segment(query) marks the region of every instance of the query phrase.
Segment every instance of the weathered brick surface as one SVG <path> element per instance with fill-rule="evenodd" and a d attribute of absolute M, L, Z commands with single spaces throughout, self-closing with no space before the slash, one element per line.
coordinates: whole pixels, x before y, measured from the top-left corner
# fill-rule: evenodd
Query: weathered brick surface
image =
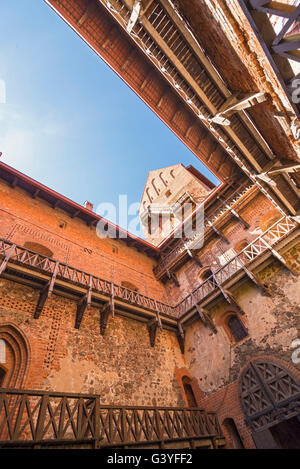
<path fill-rule="evenodd" d="M 299 336 L 299 303 L 300 297 L 299 278 L 288 271 L 276 260 L 259 268 L 257 274 L 268 287 L 271 296 L 266 295 L 247 278 L 231 290 L 244 314 L 242 318 L 250 336 L 237 345 L 232 344 L 224 326 L 224 318 L 232 306 L 221 299 L 210 307 L 210 313 L 219 332 L 215 335 L 198 320 L 186 328 L 185 355 L 181 354 L 175 334 L 167 331 L 158 331 L 155 347 L 151 349 L 146 325 L 127 318 L 110 318 L 105 337 L 100 334 L 99 311 L 93 308 L 85 312 L 80 329 L 75 329 L 76 303 L 67 299 L 53 295 L 47 302 L 39 319 L 33 317 L 39 294 L 38 290 L 0 278 L 0 332 L 13 327 L 16 337 L 10 337 L 6 365 L 8 378 L 11 370 L 20 377 L 18 384 L 30 389 L 42 389 L 58 391 L 99 393 L 103 403 L 114 404 L 177 406 L 188 405 L 182 381 L 183 375 L 189 378 L 198 405 L 208 410 L 217 411 L 222 424 L 226 418 L 233 418 L 246 448 L 253 448 L 254 444 L 240 407 L 238 392 L 238 380 L 241 370 L 249 360 L 259 356 L 271 357 L 300 372 L 300 366 L 291 363 L 291 342 Z M 99 239 L 93 228 L 38 199 L 33 199 L 18 187 L 14 189 L 1 182 L 0 236 L 22 245 L 28 242 L 38 243 L 52 251 L 54 258 L 101 277 L 115 282 L 130 281 L 143 293 L 159 300 L 175 303 L 199 284 L 201 271 L 197 264 L 190 261 L 178 271 L 179 289 L 168 282 L 166 286 L 155 280 L 152 270 L 155 261 L 121 241 Z M 249 244 L 268 224 L 268 220 L 274 218 L 274 209 L 266 199 L 259 194 L 239 211 L 250 226 L 249 231 L 233 218 L 223 229 L 231 244 L 225 247 L 220 239 L 214 238 L 198 255 L 204 265 L 211 266 L 228 249 L 232 248 L 246 240 Z M 300 244 L 295 241 L 282 254 L 294 272 L 300 272 Z M 20 350 L 18 357 L 24 357 L 22 368 L 17 369 L 14 354 L 14 340 Z M 225 426 L 223 430 L 229 447 L 233 444 Z"/>
<path fill-rule="evenodd" d="M 136 321 L 116 317 L 110 319 L 105 337 L 100 336 L 99 311 L 93 308 L 85 315 L 80 330 L 74 329 L 76 310 L 76 303 L 55 296 L 48 301 L 39 320 L 32 319 L 38 294 L 29 287 L 25 287 L 6 280 L 0 280 L 0 327 L 8 323 L 17 327 L 28 339 L 30 351 L 30 361 L 23 387 L 30 389 L 44 389 L 65 392 L 80 392 L 99 393 L 103 403 L 125 405 L 184 405 L 181 389 L 177 383 L 175 369 L 184 366 L 184 360 L 180 352 L 175 335 L 165 331 L 158 333 L 155 348 L 150 347 L 148 331 L 145 325 Z"/>

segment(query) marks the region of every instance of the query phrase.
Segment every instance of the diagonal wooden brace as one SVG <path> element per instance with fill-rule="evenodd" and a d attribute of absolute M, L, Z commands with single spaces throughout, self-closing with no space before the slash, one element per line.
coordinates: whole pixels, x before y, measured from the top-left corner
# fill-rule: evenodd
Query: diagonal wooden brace
<path fill-rule="evenodd" d="M 76 318 L 75 323 L 75 327 L 76 329 L 80 329 L 80 328 L 85 311 L 91 307 L 92 291 L 92 276 L 90 276 L 89 289 L 87 293 L 80 301 L 77 306 Z"/>
<path fill-rule="evenodd" d="M 158 327 L 159 327 L 158 321 L 156 318 L 151 320 L 147 323 L 147 327 L 149 334 L 151 348 L 155 346 L 155 341 Z"/>
<path fill-rule="evenodd" d="M 224 201 L 222 197 L 218 196 L 218 200 L 220 200 L 224 207 L 226 207 L 236 219 L 242 223 L 246 230 L 250 228 L 250 225 L 245 221 L 241 215 L 240 215 Z"/>
<path fill-rule="evenodd" d="M 158 301 L 154 300 L 155 301 L 156 317 L 157 322 L 160 329 L 162 330 L 163 328 L 162 323 L 158 309 L 157 302 Z"/>
<path fill-rule="evenodd" d="M 230 243 L 226 237 L 221 233 L 221 231 L 216 228 L 212 222 L 208 221 L 207 223 L 218 236 L 228 245 L 230 244 Z"/>
<path fill-rule="evenodd" d="M 262 237 L 261 240 L 263 243 L 270 251 L 275 258 L 278 259 L 281 264 L 295 276 L 297 276 L 297 273 L 293 271 L 293 269 L 287 265 L 287 263 L 285 259 L 264 239 Z"/>
<path fill-rule="evenodd" d="M 180 285 L 177 278 L 176 274 L 173 272 L 171 272 L 166 268 L 167 275 L 169 279 L 173 281 L 174 285 L 177 287 L 181 286 Z"/>
<path fill-rule="evenodd" d="M 109 303 L 106 303 L 102 310 L 100 312 L 100 332 L 102 336 L 104 336 L 106 331 L 107 326 L 109 317 L 112 312 L 111 307 L 111 302 L 107 302 Z"/>
<path fill-rule="evenodd" d="M 180 348 L 182 354 L 184 354 L 185 344 L 185 335 L 184 331 L 180 322 L 178 322 L 178 328 L 177 337 Z"/>
<path fill-rule="evenodd" d="M 191 293 L 193 299 L 194 305 L 198 313 L 199 317 L 203 323 L 205 327 L 209 327 L 216 335 L 217 331 L 217 330 L 213 322 L 209 316 L 209 314 L 198 304 L 197 303 L 194 297 L 193 293 Z"/>
<path fill-rule="evenodd" d="M 232 293 L 227 290 L 223 290 L 226 295 L 227 298 L 226 298 L 228 302 L 236 307 L 243 316 L 245 314 L 232 294 Z"/>
<path fill-rule="evenodd" d="M 267 287 L 261 282 L 259 278 L 249 270 L 247 268 L 240 260 L 240 265 L 246 274 L 252 281 L 256 286 L 269 296 L 271 296 L 271 295 Z"/>
<path fill-rule="evenodd" d="M 54 268 L 53 274 L 50 281 L 47 283 L 40 293 L 38 301 L 34 315 L 34 319 L 38 319 L 40 316 L 43 310 L 44 306 L 46 302 L 51 296 L 52 295 L 58 271 L 59 266 L 59 262 L 57 261 Z"/>
<path fill-rule="evenodd" d="M 7 267 L 7 265 L 9 261 L 13 254 L 16 247 L 16 246 L 14 243 L 9 250 L 2 263 L 0 267 L 0 275 L 4 272 Z"/>

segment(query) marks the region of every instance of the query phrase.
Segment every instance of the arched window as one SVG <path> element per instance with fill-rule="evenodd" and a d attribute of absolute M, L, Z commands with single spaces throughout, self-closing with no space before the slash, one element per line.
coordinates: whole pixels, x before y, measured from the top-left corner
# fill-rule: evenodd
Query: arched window
<path fill-rule="evenodd" d="M 159 175 L 159 176 L 165 187 L 167 187 L 167 182 L 163 179 L 163 175 L 162 171 Z"/>
<path fill-rule="evenodd" d="M 230 439 L 231 446 L 235 449 L 244 449 L 244 445 L 238 430 L 234 421 L 232 418 L 226 418 L 223 423 L 224 428 Z"/>
<path fill-rule="evenodd" d="M 237 315 L 234 314 L 227 317 L 227 325 L 231 335 L 236 343 L 241 341 L 248 336 L 248 333 L 245 327 L 242 322 Z"/>
<path fill-rule="evenodd" d="M 148 187 L 146 190 L 146 193 L 148 197 L 150 204 L 153 200 L 153 198 L 150 194 L 150 190 Z"/>
<path fill-rule="evenodd" d="M 201 282 L 203 282 L 207 280 L 207 279 L 213 275 L 213 273 L 209 266 L 202 268 L 200 272 L 198 277 Z"/>
<path fill-rule="evenodd" d="M 159 195 L 159 191 L 156 186 L 155 183 L 155 179 L 152 179 L 152 185 L 157 195 Z"/>
<path fill-rule="evenodd" d="M 0 388 L 3 387 L 5 377 L 6 373 L 4 369 L 1 366 L 0 369 Z"/>
<path fill-rule="evenodd" d="M 51 250 L 44 246 L 38 243 L 34 242 L 25 242 L 24 246 L 25 248 L 35 252 L 44 256 L 52 258 L 53 257 L 53 253 Z"/>
<path fill-rule="evenodd" d="M 195 397 L 191 383 L 191 379 L 189 377 L 185 376 L 183 376 L 182 381 L 186 398 L 188 402 L 188 406 L 192 408 L 197 407 L 197 403 Z"/>
<path fill-rule="evenodd" d="M 135 292 L 138 292 L 139 290 L 133 283 L 126 281 L 122 281 L 121 284 L 122 286 L 131 290 Z"/>

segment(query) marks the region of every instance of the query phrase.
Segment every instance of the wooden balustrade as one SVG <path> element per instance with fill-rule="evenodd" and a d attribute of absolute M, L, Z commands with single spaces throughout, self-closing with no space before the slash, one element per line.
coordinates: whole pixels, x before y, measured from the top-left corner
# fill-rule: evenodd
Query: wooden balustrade
<path fill-rule="evenodd" d="M 3 259 L 0 269 L 0 276 L 10 264 L 22 264 L 50 275 L 54 284 L 57 278 L 63 279 L 71 283 L 78 284 L 94 292 L 100 293 L 105 296 L 114 298 L 125 303 L 140 307 L 146 310 L 178 318 L 192 309 L 197 304 L 214 291 L 218 289 L 230 278 L 238 272 L 242 270 L 253 279 L 251 272 L 247 269 L 247 265 L 268 250 L 284 263 L 283 259 L 273 247 L 278 242 L 294 230 L 299 225 L 289 217 L 283 217 L 247 246 L 231 260 L 221 267 L 195 289 L 185 298 L 176 305 L 169 305 L 124 287 L 82 271 L 68 265 L 34 252 L 0 238 L 0 255 Z"/>
<path fill-rule="evenodd" d="M 43 391 L 0 389 L 0 447 L 12 445 L 17 446 L 59 443 L 94 442 L 96 447 L 122 446 L 143 443 L 182 440 L 223 438 L 216 415 L 197 408 L 114 406 L 101 404 L 101 397 L 97 395 L 60 393 Z"/>

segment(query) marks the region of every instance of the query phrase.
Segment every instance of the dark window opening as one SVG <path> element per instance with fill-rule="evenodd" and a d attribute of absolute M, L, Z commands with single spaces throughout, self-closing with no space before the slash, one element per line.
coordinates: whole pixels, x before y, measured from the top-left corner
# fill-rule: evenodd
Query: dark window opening
<path fill-rule="evenodd" d="M 197 407 L 197 403 L 195 397 L 191 384 L 191 379 L 186 376 L 185 375 L 182 379 L 182 381 L 186 397 L 188 402 L 188 406 L 191 408 L 193 408 Z"/>
<path fill-rule="evenodd" d="M 200 280 L 203 282 L 210 278 L 213 274 L 212 270 L 208 267 L 204 268 L 200 273 Z"/>
<path fill-rule="evenodd" d="M 239 342 L 243 340 L 244 338 L 248 336 L 248 333 L 246 329 L 241 321 L 236 315 L 233 315 L 228 318 L 227 323 L 228 326 L 233 337 L 235 341 L 235 342 Z"/>

